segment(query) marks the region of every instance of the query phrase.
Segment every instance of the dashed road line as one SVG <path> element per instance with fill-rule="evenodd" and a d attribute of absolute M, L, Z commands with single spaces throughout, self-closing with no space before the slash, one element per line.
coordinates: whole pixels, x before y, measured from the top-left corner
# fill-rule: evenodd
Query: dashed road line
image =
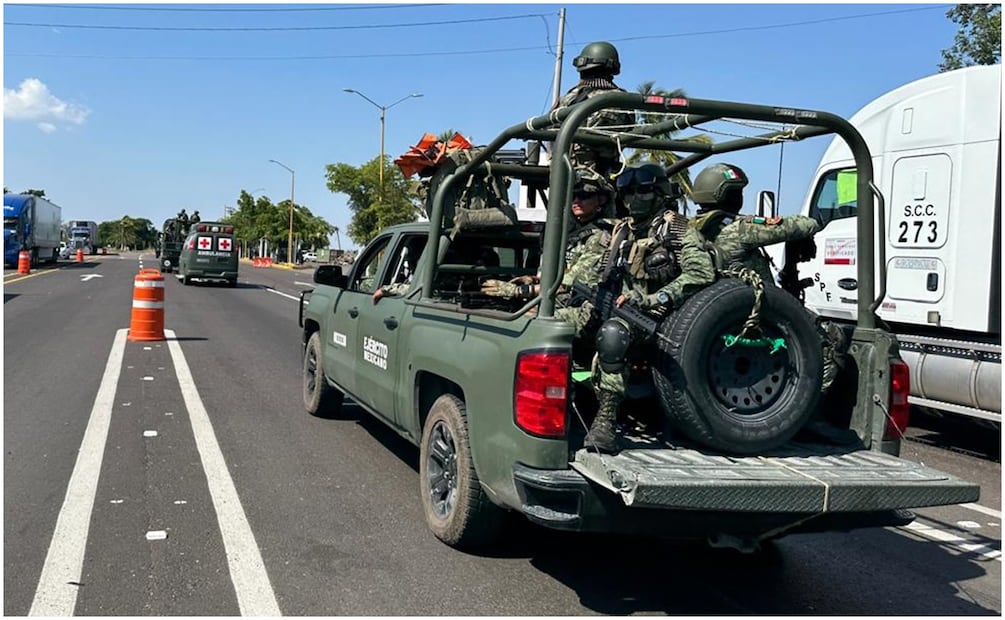
<path fill-rule="evenodd" d="M 69 482 L 65 498 L 59 514 L 30 610 L 28 616 L 73 616 L 81 575 L 91 515 L 114 403 L 115 393 L 121 370 L 128 329 L 119 329 L 116 334 Z"/>
<path fill-rule="evenodd" d="M 293 296 L 265 286 L 265 290 L 287 298 L 299 302 L 299 297 Z"/>
<path fill-rule="evenodd" d="M 966 503 L 959 506 L 994 517 L 1000 520 L 1002 519 L 1002 512 L 974 503 Z"/>

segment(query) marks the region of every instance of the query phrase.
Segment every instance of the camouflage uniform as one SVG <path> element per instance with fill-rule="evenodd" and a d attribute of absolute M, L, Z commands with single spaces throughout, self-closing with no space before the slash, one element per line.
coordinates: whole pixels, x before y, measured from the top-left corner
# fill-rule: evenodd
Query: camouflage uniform
<path fill-rule="evenodd" d="M 600 282 L 604 268 L 603 260 L 608 252 L 615 223 L 611 219 L 599 217 L 590 222 L 579 226 L 570 234 L 566 254 L 566 268 L 556 298 L 556 306 L 555 317 L 573 324 L 576 328 L 577 337 L 582 338 L 586 336 L 584 332 L 591 320 L 593 307 L 590 301 L 576 307 L 569 306 L 572 284 L 577 281 L 594 288 Z"/>
<path fill-rule="evenodd" d="M 615 145 L 591 146 L 574 143 L 572 151 L 573 164 L 591 167 L 606 177 L 616 170 L 620 160 L 620 154 Z M 599 94 L 613 91 L 626 92 L 608 78 L 592 78 L 582 80 L 568 91 L 559 101 L 557 107 L 565 107 L 579 103 Z M 593 128 L 608 128 L 612 131 L 627 132 L 634 126 L 636 119 L 633 113 L 624 111 L 607 109 L 592 113 L 581 127 L 580 131 Z"/>

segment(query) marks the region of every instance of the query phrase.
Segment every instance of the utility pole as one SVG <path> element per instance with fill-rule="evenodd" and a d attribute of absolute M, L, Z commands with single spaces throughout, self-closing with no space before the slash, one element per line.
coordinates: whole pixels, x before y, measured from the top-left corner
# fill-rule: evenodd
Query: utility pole
<path fill-rule="evenodd" d="M 564 55 L 564 43 L 565 21 L 566 10 L 563 6 L 559 13 L 559 19 L 557 49 L 553 88 L 553 97 L 551 109 L 556 107 L 561 97 L 561 78 Z"/>

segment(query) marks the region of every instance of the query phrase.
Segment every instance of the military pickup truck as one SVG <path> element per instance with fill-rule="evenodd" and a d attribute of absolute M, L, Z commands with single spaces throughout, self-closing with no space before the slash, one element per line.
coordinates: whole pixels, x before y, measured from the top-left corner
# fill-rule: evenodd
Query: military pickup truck
<path fill-rule="evenodd" d="M 347 276 L 336 266 L 320 265 L 314 273 L 315 288 L 301 296 L 304 403 L 310 415 L 338 417 L 347 397 L 420 448 L 419 496 L 429 528 L 443 542 L 460 548 L 492 544 L 507 512 L 517 512 L 539 525 L 564 530 L 620 532 L 707 540 L 710 544 L 752 551 L 762 542 L 789 534 L 908 524 L 914 517 L 911 508 L 976 501 L 978 486 L 897 456 L 908 413 L 909 374 L 894 339 L 874 313 L 885 286 L 883 244 L 858 243 L 858 322 L 849 334 L 848 360 L 826 399 L 820 399 L 820 341 L 793 326 L 801 320 L 787 310 L 796 298 L 770 285 L 760 314 L 764 326 L 789 344 L 781 354 L 762 347 L 726 348 L 722 339 L 746 320 L 754 295 L 736 293 L 737 282 L 725 277 L 661 320 L 649 364 L 639 364 L 625 405 L 623 448 L 617 455 L 601 455 L 582 446 L 592 404 L 577 379 L 583 373 L 571 325 L 555 318 L 556 296 L 563 276 L 573 172 L 569 157 L 574 145 L 610 145 L 682 153 L 671 174 L 717 155 L 792 140 L 838 134 L 848 143 L 858 167 L 858 237 L 872 240 L 885 203 L 874 183 L 871 156 L 859 133 L 843 119 L 824 111 L 611 92 L 510 127 L 462 163 L 444 167 L 429 180 L 428 221 L 385 229 L 362 250 Z M 468 191 L 502 179 L 517 179 L 546 211 L 544 224 L 518 221 L 510 205 L 496 203 L 493 217 L 477 214 Z M 725 120 L 769 129 L 764 133 L 711 144 L 665 137 L 668 131 Z M 530 300 L 482 296 L 480 282 L 538 273 L 542 292 Z M 634 110 L 650 122 L 619 133 L 581 129 L 586 118 L 600 109 Z M 513 141 L 552 143 L 550 165 L 494 157 Z M 641 420 L 666 417 L 670 432 L 658 435 Z M 375 290 L 394 283 L 399 294 L 373 301 Z M 800 426 L 778 434 L 774 445 L 762 441 L 782 423 Z M 680 424 L 681 419 L 705 423 L 706 437 Z"/>

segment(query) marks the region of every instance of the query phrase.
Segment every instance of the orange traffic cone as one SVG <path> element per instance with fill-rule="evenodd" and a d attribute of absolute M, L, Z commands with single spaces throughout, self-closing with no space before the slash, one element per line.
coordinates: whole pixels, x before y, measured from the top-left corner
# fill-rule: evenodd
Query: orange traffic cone
<path fill-rule="evenodd" d="M 80 263 L 84 262 L 84 257 L 83 250 L 82 248 L 78 248 L 76 252 L 76 262 Z"/>
<path fill-rule="evenodd" d="M 30 274 L 30 262 L 31 264 L 30 253 L 26 250 L 20 250 L 18 258 L 18 274 Z"/>
<path fill-rule="evenodd" d="M 165 340 L 164 331 L 164 279 L 158 269 L 143 269 L 134 277 L 134 293 L 132 305 L 131 322 L 128 338 L 131 341 L 156 341 Z"/>

